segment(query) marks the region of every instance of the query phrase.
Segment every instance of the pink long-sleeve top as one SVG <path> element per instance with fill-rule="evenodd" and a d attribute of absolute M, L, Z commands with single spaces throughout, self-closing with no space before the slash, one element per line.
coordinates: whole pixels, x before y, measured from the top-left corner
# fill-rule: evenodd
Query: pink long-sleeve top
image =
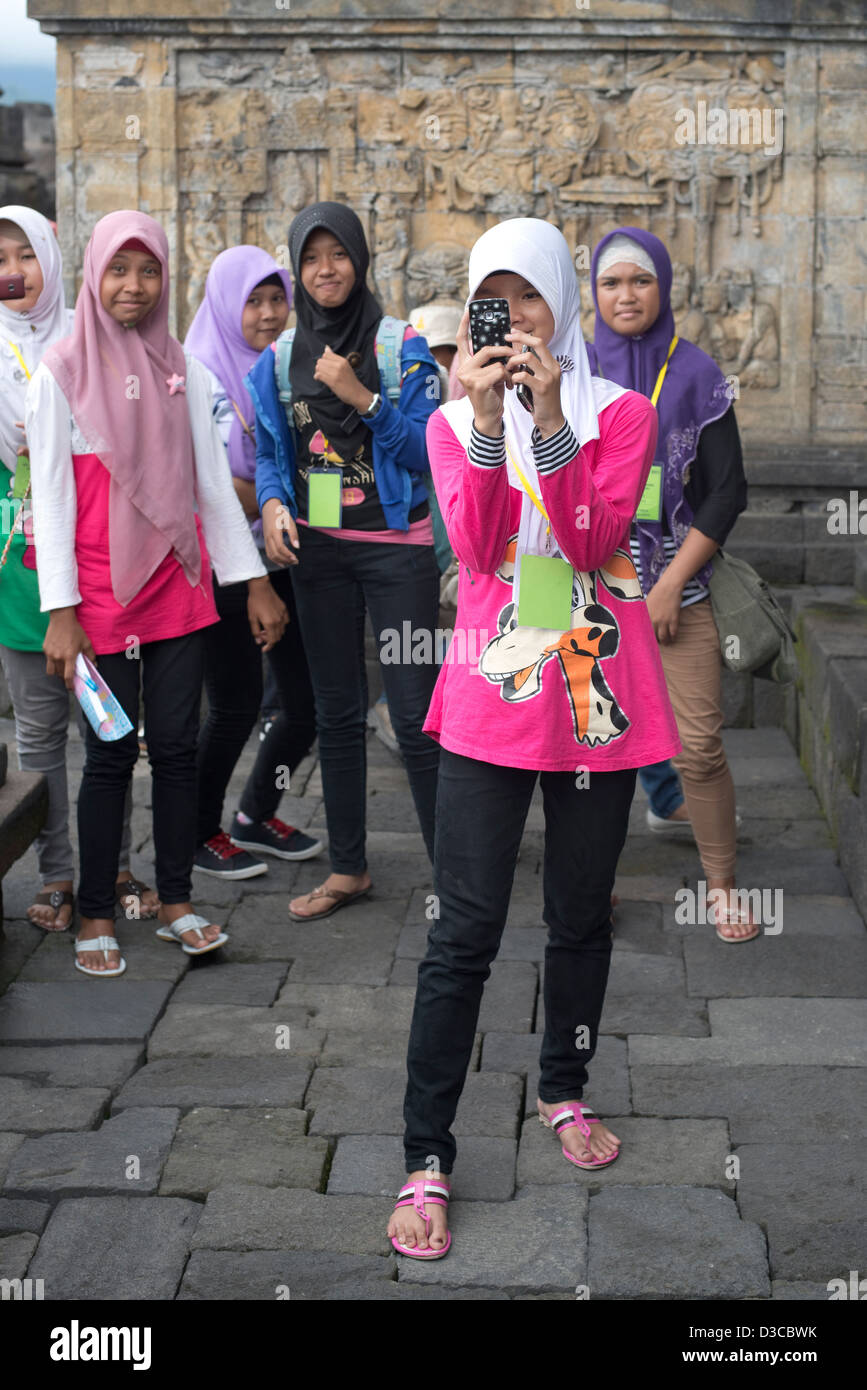
<path fill-rule="evenodd" d="M 424 730 L 446 749 L 474 759 L 521 768 L 582 773 L 641 767 L 673 756 L 681 750 L 654 633 L 629 550 L 629 530 L 653 461 L 657 429 L 657 413 L 646 398 L 629 390 L 599 412 L 599 437 L 578 450 L 568 425 L 547 450 L 548 463 L 536 459 L 541 497 L 561 551 L 575 571 L 570 632 L 517 626 L 511 586 L 523 493 L 510 482 L 505 462 L 491 463 L 497 448 L 486 440 L 482 450 L 464 447 L 441 409 L 433 414 L 427 428 L 427 445 L 440 508 L 461 571 L 454 635 L 437 682 Z M 555 457 L 562 436 L 573 439 L 562 462 Z"/>

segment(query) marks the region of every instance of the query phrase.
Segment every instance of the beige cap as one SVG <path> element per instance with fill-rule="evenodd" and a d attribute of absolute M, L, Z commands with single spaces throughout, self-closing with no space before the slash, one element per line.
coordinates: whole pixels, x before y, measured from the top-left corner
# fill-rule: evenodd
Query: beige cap
<path fill-rule="evenodd" d="M 416 308 L 410 313 L 409 321 L 412 327 L 421 335 L 425 337 L 430 348 L 445 345 L 456 346 L 458 329 L 464 312 L 464 305 L 457 301 L 437 301 Z"/>

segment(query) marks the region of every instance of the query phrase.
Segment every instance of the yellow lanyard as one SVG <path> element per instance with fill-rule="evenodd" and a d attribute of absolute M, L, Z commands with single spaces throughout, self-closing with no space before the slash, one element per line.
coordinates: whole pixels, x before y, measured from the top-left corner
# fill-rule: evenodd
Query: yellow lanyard
<path fill-rule="evenodd" d="M 547 524 L 546 529 L 546 534 L 549 539 L 551 535 L 550 519 L 544 506 L 521 469 L 509 448 L 507 440 L 504 440 L 508 457 L 524 489 L 534 505 L 544 518 Z"/>
<path fill-rule="evenodd" d="M 676 333 L 671 342 L 667 356 L 663 365 L 658 375 L 651 398 L 651 404 L 655 407 L 659 397 L 665 376 L 667 371 L 668 365 L 679 339 Z"/>
<path fill-rule="evenodd" d="M 31 374 L 21 353 L 17 346 L 10 340 L 7 340 L 8 344 L 11 348 L 18 360 L 28 379 L 31 379 Z"/>

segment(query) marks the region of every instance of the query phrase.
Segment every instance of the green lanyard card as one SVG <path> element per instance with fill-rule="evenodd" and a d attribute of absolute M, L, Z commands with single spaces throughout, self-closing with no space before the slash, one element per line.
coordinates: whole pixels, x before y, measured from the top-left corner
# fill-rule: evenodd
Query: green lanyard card
<path fill-rule="evenodd" d="M 308 473 L 308 522 L 311 526 L 335 528 L 340 528 L 342 523 L 342 471 L 338 468 L 324 468 L 310 469 Z"/>
<path fill-rule="evenodd" d="M 662 518 L 662 465 L 652 465 L 647 482 L 635 515 L 636 520 L 652 522 L 659 522 Z"/>
<path fill-rule="evenodd" d="M 567 561 L 557 557 L 523 554 L 520 560 L 520 571 L 518 613 L 518 625 L 522 627 L 538 627 L 563 632 L 570 631 L 572 624 L 573 568 Z"/>
<path fill-rule="evenodd" d="M 28 455 L 18 455 L 13 481 L 13 498 L 23 499 L 30 483 L 30 460 Z"/>

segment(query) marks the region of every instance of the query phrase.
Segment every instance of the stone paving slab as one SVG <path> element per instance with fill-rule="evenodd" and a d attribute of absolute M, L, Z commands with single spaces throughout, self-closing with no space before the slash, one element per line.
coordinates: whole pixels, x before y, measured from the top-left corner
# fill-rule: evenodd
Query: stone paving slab
<path fill-rule="evenodd" d="M 313 1065 L 305 1060 L 293 1060 L 289 1052 L 266 1058 L 237 1057 L 229 1059 L 212 1057 L 168 1058 L 148 1063 L 125 1084 L 113 1103 L 113 1114 L 132 1106 L 172 1105 L 186 1111 L 197 1106 L 228 1107 L 258 1105 L 300 1108 Z"/>
<path fill-rule="evenodd" d="M 348 1194 L 353 1193 L 395 1197 L 406 1170 L 402 1139 L 395 1135 L 346 1135 L 339 1139 L 328 1182 L 328 1193 Z M 507 1202 L 514 1194 L 517 1144 L 514 1139 L 467 1136 L 461 1138 L 456 1162 L 451 1179 L 451 1189 L 465 1201 Z"/>
<path fill-rule="evenodd" d="M 592 1182 L 594 1188 L 599 1185 L 673 1185 L 717 1187 L 734 1192 L 734 1183 L 726 1179 L 726 1159 L 731 1149 L 726 1120 L 684 1120 L 644 1119 L 606 1116 L 605 1122 L 622 1144 L 619 1157 L 607 1167 L 591 1171 L 579 1169 L 563 1156 L 561 1142 L 533 1116 L 525 1120 L 518 1149 L 517 1187 L 539 1184 L 569 1185 Z"/>
<path fill-rule="evenodd" d="M 27 1269 L 38 1244 L 38 1234 L 21 1232 L 0 1237 L 0 1279 L 23 1279 L 26 1275 Z"/>
<path fill-rule="evenodd" d="M 0 937 L 0 992 L 5 991 L 9 984 L 17 978 L 29 957 L 39 946 L 43 933 L 28 922 L 10 920 L 11 911 L 8 899 L 7 886 L 16 882 L 14 871 L 3 880 L 4 900 L 4 919 L 2 933 Z M 32 899 L 32 887 L 28 896 Z"/>
<path fill-rule="evenodd" d="M 77 1044 L 62 1046 L 3 1046 L 0 1050 L 0 1073 L 7 1075 L 31 1076 L 50 1086 L 65 1087 L 79 1085 L 85 1077 L 90 1086 L 114 1089 L 122 1084 L 136 1069 L 143 1059 L 144 1053 L 142 1044 L 112 1045 Z"/>
<path fill-rule="evenodd" d="M 654 1033 L 698 1037 L 709 1033 L 704 1000 L 686 999 L 683 961 L 675 957 L 624 951 L 613 953 L 600 1028 L 600 1032 L 609 1034 Z M 541 992 L 536 1025 L 536 1032 L 544 1032 L 544 1008 Z"/>
<path fill-rule="evenodd" d="M 62 1201 L 51 1217 L 29 1269 L 29 1277 L 45 1279 L 45 1300 L 173 1300 L 181 1278 L 201 1210 L 197 1204 L 176 1198 L 126 1197 L 88 1197 Z"/>
<path fill-rule="evenodd" d="M 190 1258 L 177 1300 L 289 1301 L 322 1300 L 339 1295 L 348 1299 L 372 1298 L 377 1285 L 395 1289 L 395 1259 L 379 1256 L 360 1256 L 329 1253 L 302 1253 L 286 1250 L 258 1250 L 247 1252 L 216 1250 L 196 1250 Z"/>
<path fill-rule="evenodd" d="M 162 941 L 154 935 L 158 922 L 127 922 L 122 917 L 117 920 L 115 932 L 127 967 L 124 979 L 129 981 L 150 980 L 163 980 L 175 983 L 185 976 L 190 958 L 176 945 Z M 62 982 L 77 990 L 89 990 L 95 982 L 74 968 L 74 950 L 69 933 L 46 935 L 38 949 L 31 954 L 18 977 L 19 982 Z"/>
<path fill-rule="evenodd" d="M 163 1015 L 148 1044 L 149 1060 L 173 1056 L 220 1056 L 228 1060 L 234 1057 L 272 1058 L 287 1052 L 294 1058 L 318 1056 L 325 1036 L 325 1030 L 306 1028 L 307 1016 L 301 1009 L 276 1006 L 271 1008 L 238 1006 L 227 1004 L 203 1004 L 191 1005 L 171 1002 Z"/>
<path fill-rule="evenodd" d="M 766 1065 L 792 1065 L 867 1066 L 867 1001 L 805 998 L 789 999 L 766 998 L 709 1000 L 708 1008 L 711 1030 L 710 1038 L 631 1036 L 629 1042 L 629 1064 L 693 1064 L 701 1062 L 720 1062 L 731 1065 L 752 1065 L 759 1056 Z"/>
<path fill-rule="evenodd" d="M 317 927 L 305 926 L 301 929 L 307 939 L 301 944 L 290 943 L 293 959 L 288 978 L 291 985 L 307 982 L 318 983 L 381 986 L 387 983 L 393 962 L 396 943 L 400 932 L 399 924 L 378 918 L 374 921 L 353 921 L 351 929 L 328 928 L 330 919 Z"/>
<path fill-rule="evenodd" d="M 239 1006 L 266 1007 L 273 1003 L 286 977 L 286 967 L 282 962 L 265 961 L 252 964 L 232 964 L 219 962 L 211 965 L 202 960 L 191 964 L 185 976 L 172 995 L 172 1004 L 231 1004 Z"/>
<path fill-rule="evenodd" d="M 338 1285 L 332 1292 L 324 1296 L 327 1301 L 411 1301 L 416 1302 L 439 1301 L 511 1301 L 509 1295 L 499 1290 L 487 1288 L 468 1288 L 414 1284 L 405 1282 L 393 1283 L 379 1282 L 360 1285 L 354 1293 L 348 1286 Z M 547 1298 L 555 1298 L 561 1295 L 547 1294 Z"/>
<path fill-rule="evenodd" d="M 302 1110 L 252 1107 L 242 1110 L 203 1107 L 190 1112 L 181 1120 L 164 1168 L 159 1190 L 161 1195 L 205 1199 L 210 1190 L 236 1183 L 266 1187 L 322 1189 L 330 1145 L 325 1139 L 305 1137 L 306 1115 Z"/>
<path fill-rule="evenodd" d="M 621 900 L 613 912 L 613 936 L 615 953 L 633 953 L 680 956 L 680 944 L 663 930 L 663 910 L 659 903 Z"/>
<path fill-rule="evenodd" d="M 0 1000 L 0 1039 L 5 1043 L 23 1042 L 34 1043 L 122 1042 L 141 1041 L 147 1037 L 164 1007 L 172 988 L 171 980 L 134 980 L 121 976 L 109 982 L 83 978 L 88 988 L 79 988 L 66 982 L 12 984 Z"/>
<path fill-rule="evenodd" d="M 589 1220 L 589 1299 L 768 1299 L 770 1288 L 764 1236 L 757 1225 L 740 1219 L 735 1201 L 718 1190 L 688 1186 L 610 1186 L 590 1197 Z"/>
<path fill-rule="evenodd" d="M 497 1287 L 512 1292 L 571 1290 L 586 1282 L 586 1191 L 578 1187 L 571 1191 L 529 1186 L 518 1193 L 515 1201 L 504 1204 L 497 1203 L 453 1201 L 449 1209 L 449 1225 L 454 1243 L 446 1259 L 427 1263 L 399 1256 L 398 1281 L 421 1284 Z"/>
<path fill-rule="evenodd" d="M 860 943 L 864 938 L 864 925 L 851 898 L 825 894 L 806 895 L 789 892 L 785 886 L 783 892 L 783 929 L 779 936 L 789 941 L 806 937 L 812 941 L 815 950 L 818 945 L 816 938 L 844 938 Z M 677 933 L 683 942 L 706 938 L 712 940 L 712 928 L 705 926 L 684 926 L 675 922 L 675 903 L 663 905 L 663 919 L 666 932 Z"/>
<path fill-rule="evenodd" d="M 587 1094 L 600 1115 L 628 1113 L 631 1107 L 626 1042 L 613 1036 L 604 1035 L 599 1037 L 596 1055 L 590 1064 Z M 520 1034 L 492 1032 L 485 1035 L 482 1048 L 481 1071 L 514 1072 L 527 1076 L 524 1107 L 527 1114 L 535 1114 L 537 1107 L 541 1038 L 539 1034 Z"/>
<path fill-rule="evenodd" d="M 738 1146 L 740 1173 L 738 1184 L 738 1205 L 745 1219 L 759 1221 L 767 1231 L 772 1274 L 776 1278 L 815 1281 L 845 1275 L 850 1268 L 860 1268 L 867 1239 L 863 1181 L 867 1156 L 867 1142 L 839 1142 L 835 1132 L 834 1143 L 760 1144 Z"/>
<path fill-rule="evenodd" d="M 352 1066 L 398 1068 L 405 1067 L 409 1031 L 358 1031 L 342 1029 L 329 1029 L 317 1062 L 319 1068 Z M 476 1033 L 469 1063 L 469 1072 L 478 1070 L 482 1041 L 481 1034 Z M 494 1068 L 501 1071 L 509 1068 Z"/>
<path fill-rule="evenodd" d="M 541 962 L 544 958 L 548 932 L 546 927 L 519 927 L 507 926 L 504 931 L 495 963 L 515 961 Z M 416 962 L 426 956 L 428 931 L 431 923 L 427 921 L 408 921 L 401 931 L 395 954 L 398 960 L 406 959 Z"/>
<path fill-rule="evenodd" d="M 27 1135 L 11 1132 L 0 1132 L 0 1183 L 2 1183 L 12 1158 L 25 1139 Z"/>
<path fill-rule="evenodd" d="M 497 960 L 492 964 L 490 978 L 485 982 L 477 1028 L 483 1033 L 494 1030 L 529 1034 L 534 1019 L 538 986 L 538 973 L 535 964 L 528 961 Z M 389 984 L 416 987 L 418 961 L 402 959 L 395 962 Z"/>
<path fill-rule="evenodd" d="M 48 1203 L 32 1200 L 19 1200 L 0 1197 L 0 1234 L 5 1235 L 25 1232 L 39 1234 L 43 1230 L 52 1210 Z"/>
<path fill-rule="evenodd" d="M 828 1301 L 830 1296 L 827 1285 L 800 1281 L 773 1280 L 771 1298 L 776 1301 Z"/>
<path fill-rule="evenodd" d="M 721 1064 L 700 1063 L 690 1066 L 633 1065 L 630 1070 L 634 1109 L 638 1114 L 664 1116 L 727 1116 L 733 1145 L 773 1141 L 799 1143 L 810 1135 L 825 1132 L 844 1142 L 859 1138 L 867 1139 L 867 1072 L 847 1067 L 753 1066 L 732 1067 Z"/>
<path fill-rule="evenodd" d="M 402 1135 L 404 1131 L 403 1104 L 406 1081 L 406 1069 L 352 1067 L 316 1070 L 305 1103 L 314 1113 L 309 1133 L 326 1135 L 389 1134 Z M 469 1074 L 458 1107 L 453 1133 L 457 1136 L 469 1134 L 508 1138 L 516 1138 L 523 1087 L 519 1076 L 485 1072 Z"/>
<path fill-rule="evenodd" d="M 92 1087 L 62 1088 L 42 1086 L 26 1078 L 0 1077 L 0 1110 L 4 1123 L 14 1130 L 31 1133 L 43 1133 L 60 1130 L 78 1130 L 91 1128 L 97 1123 L 107 1106 L 111 1095 L 110 1090 Z"/>
<path fill-rule="evenodd" d="M 328 985 L 308 983 L 293 984 L 290 980 L 283 988 L 278 998 L 279 1005 L 306 1009 L 309 1015 L 309 1026 L 328 1029 L 334 1028 L 365 1032 L 378 1029 L 409 1030 L 416 987 L 387 986 L 383 988 L 360 987 L 356 988 L 346 984 Z"/>
<path fill-rule="evenodd" d="M 784 929 L 778 936 L 762 935 L 742 950 L 730 950 L 714 937 L 695 935 L 684 940 L 684 956 L 687 974 L 687 994 L 704 998 L 772 996 L 796 997 L 808 993 L 812 997 L 844 998 L 861 994 L 867 975 L 867 939 L 847 941 L 841 950 L 817 953 L 815 939 L 787 937 Z"/>
<path fill-rule="evenodd" d="M 739 886 L 750 888 L 783 888 L 786 894 L 834 896 L 848 897 L 848 886 L 845 876 L 837 864 L 835 850 L 828 848 L 801 848 L 796 851 L 759 845 L 742 849 L 738 852 L 737 874 Z M 689 878 L 689 886 L 694 889 L 697 880 L 704 877 L 694 860 Z"/>
<path fill-rule="evenodd" d="M 7 1174 L 4 1191 L 7 1195 L 27 1197 L 35 1195 L 73 1197 L 101 1194 L 152 1194 L 156 1192 L 160 1176 L 180 1116 L 176 1109 L 135 1108 L 107 1120 L 98 1130 L 81 1133 L 49 1134 L 25 1141 L 14 1156 Z M 136 1170 L 132 1170 L 130 1160 L 137 1160 Z"/>
<path fill-rule="evenodd" d="M 193 1250 L 293 1250 L 364 1255 L 392 1256 L 393 1250 L 385 1231 L 393 1206 L 393 1200 L 360 1196 L 323 1195 L 298 1189 L 266 1188 L 233 1184 L 212 1191 L 208 1196 L 192 1245 Z"/>

